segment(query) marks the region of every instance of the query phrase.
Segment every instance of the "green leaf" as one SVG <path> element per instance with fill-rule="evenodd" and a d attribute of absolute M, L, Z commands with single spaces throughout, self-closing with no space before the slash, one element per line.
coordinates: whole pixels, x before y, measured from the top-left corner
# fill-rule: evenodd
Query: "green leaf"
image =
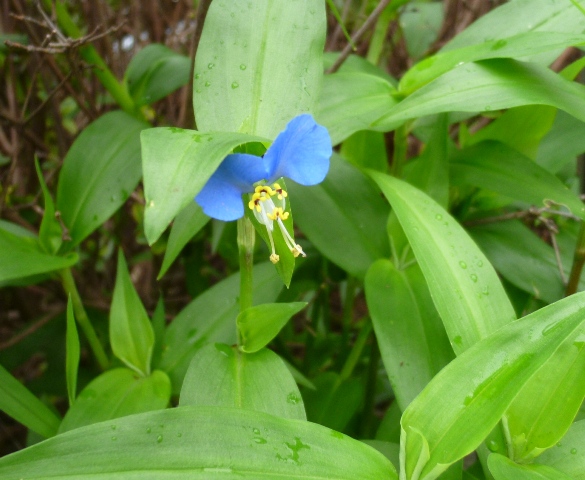
<path fill-rule="evenodd" d="M 569 32 L 582 33 L 585 28 L 585 18 L 570 1 L 552 2 L 548 0 L 518 0 L 504 4 L 476 21 L 444 46 L 442 51 L 447 51 L 491 41 L 495 39 L 502 39 L 527 32 L 535 32 L 546 35 L 550 32 Z M 562 48 L 556 52 L 551 52 L 540 59 L 542 64 L 548 65 L 561 53 Z M 583 0 L 578 0 L 579 4 L 584 5 Z M 523 21 L 518 21 L 519 17 Z M 536 37 L 533 41 L 537 42 Z"/>
<path fill-rule="evenodd" d="M 441 317 L 455 353 L 460 354 L 475 343 L 509 322 L 515 318 L 515 313 L 496 273 L 485 256 L 464 230 L 450 214 L 423 192 L 400 180 L 381 173 L 370 172 L 371 176 L 378 184 L 389 201 L 411 245 L 417 260 L 426 279 L 435 305 Z"/>
<path fill-rule="evenodd" d="M 444 7 L 439 3 L 432 3 L 419 1 L 410 2 L 408 6 L 403 9 L 400 16 L 400 27 L 404 36 L 408 53 L 411 58 L 419 58 L 425 54 L 437 38 L 443 22 L 444 12 Z"/>
<path fill-rule="evenodd" d="M 585 218 L 585 207 L 579 197 L 565 186 L 557 177 L 517 151 L 499 142 L 486 141 L 460 151 L 452 158 L 450 169 L 452 183 L 463 185 L 468 184 L 489 190 L 538 207 L 545 206 L 549 201 L 561 205 L 583 219 Z"/>
<path fill-rule="evenodd" d="M 275 353 L 267 349 L 263 349 L 254 353 L 243 353 L 236 348 L 223 344 L 215 343 L 202 348 L 193 358 L 185 377 L 181 392 L 179 406 L 187 405 L 236 407 L 254 410 L 285 418 L 307 420 L 301 395 L 294 380 L 285 364 Z"/>
<path fill-rule="evenodd" d="M 375 75 L 360 73 L 340 73 L 325 76 L 319 104 L 319 109 L 316 116 L 317 121 L 328 129 L 332 141 L 332 145 L 336 145 L 358 131 L 370 129 L 372 122 L 381 117 L 394 107 L 398 103 L 394 97 L 396 90 L 388 81 Z"/>
<path fill-rule="evenodd" d="M 585 420 L 581 420 L 572 424 L 568 432 L 557 445 L 544 452 L 538 459 L 539 463 L 545 464 L 555 468 L 565 473 L 575 480 L 585 480 L 585 455 L 582 454 L 585 452 Z"/>
<path fill-rule="evenodd" d="M 340 154 L 343 158 L 359 168 L 370 168 L 384 173 L 388 171 L 388 161 L 384 135 L 380 132 L 376 132 L 364 130 L 355 133 L 346 139 L 341 145 Z"/>
<path fill-rule="evenodd" d="M 122 111 L 115 111 L 107 113 L 87 126 L 76 139 L 66 156 L 59 177 L 56 206 L 73 241 L 66 245 L 70 248 L 78 244 L 119 209 L 133 191 L 141 177 L 139 132 L 150 126 Z"/>
<path fill-rule="evenodd" d="M 162 295 L 158 301 L 151 320 L 152 328 L 155 339 L 153 347 L 152 360 L 152 367 L 158 367 L 162 353 L 166 324 L 164 301 Z"/>
<path fill-rule="evenodd" d="M 303 112 L 313 111 L 317 101 L 322 79 L 322 58 L 326 29 L 325 3 L 321 0 L 304 0 L 300 2 L 291 2 L 287 0 L 255 0 L 246 3 L 232 2 L 213 2 L 209 7 L 196 57 L 193 101 L 199 130 L 209 132 L 240 132 L 274 138 L 292 118 Z"/>
<path fill-rule="evenodd" d="M 389 256 L 389 248 L 387 236 L 381 226 L 385 225 L 389 212 L 388 204 L 380 197 L 378 189 L 362 172 L 336 155 L 332 156 L 330 170 L 325 180 L 319 185 L 307 187 L 289 183 L 289 194 L 295 215 L 295 222 L 322 254 L 351 274 L 363 279 L 368 268 L 376 259 Z"/>
<path fill-rule="evenodd" d="M 8 372 L 5 368 L 0 365 L 0 409 L 8 415 L 24 425 L 31 430 L 46 438 L 55 435 L 59 426 L 60 420 L 54 413 L 22 384 Z"/>
<path fill-rule="evenodd" d="M 553 106 L 563 110 L 581 120 L 585 120 L 585 86 L 566 80 L 559 75 L 542 66 L 508 59 L 493 59 L 463 65 L 444 74 L 415 92 L 392 108 L 384 115 L 371 124 L 371 128 L 381 131 L 389 131 L 401 125 L 410 119 L 443 112 L 485 112 L 526 105 L 540 104 Z"/>
<path fill-rule="evenodd" d="M 37 239 L 28 235 L 16 234 L 10 228 L 6 228 L 9 222 L 2 222 L 0 229 L 0 282 L 9 282 L 35 275 L 46 273 L 70 267 L 77 263 L 78 257 L 76 253 L 70 253 L 63 256 L 56 256 L 47 254 L 41 247 Z"/>
<path fill-rule="evenodd" d="M 109 332 L 111 345 L 113 353 L 129 367 L 144 376 L 148 376 L 150 372 L 150 365 L 155 338 L 151 323 L 144 307 L 132 283 L 124 256 L 120 249 L 118 256 L 117 273 L 110 314 Z"/>
<path fill-rule="evenodd" d="M 179 313 L 167 328 L 164 343 L 162 356 L 159 367 L 168 373 L 172 381 L 174 393 L 179 393 L 185 373 L 194 354 L 203 346 L 209 343 L 218 342 L 233 344 L 236 340 L 236 328 L 235 323 L 239 310 L 239 272 L 213 286 L 191 302 Z M 253 295 L 255 304 L 274 302 L 282 289 L 282 285 L 274 268 L 270 261 L 256 266 L 253 271 L 254 286 Z"/>
<path fill-rule="evenodd" d="M 359 408 L 363 401 L 364 392 L 361 382 L 355 378 L 342 379 L 340 375 L 334 372 L 326 372 L 314 378 L 315 390 L 304 390 L 303 395 L 309 421 L 315 422 L 338 431 L 344 430 Z"/>
<path fill-rule="evenodd" d="M 540 105 L 528 105 L 509 109 L 495 120 L 469 138 L 470 144 L 477 144 L 484 140 L 495 140 L 505 144 L 529 158 L 534 159 L 543 138 L 552 127 L 558 110 L 552 107 Z"/>
<path fill-rule="evenodd" d="M 380 259 L 371 266 L 365 278 L 366 299 L 384 364 L 400 409 L 404 411 L 408 405 L 440 370 L 453 358 L 453 353 L 441 321 L 433 304 L 424 278 L 418 266 L 414 265 L 405 270 L 397 270 L 389 260 Z"/>
<path fill-rule="evenodd" d="M 559 350 L 579 350 L 584 344 L 579 339 L 585 335 L 585 294 L 576 294 L 507 325 L 475 344 L 441 371 L 409 406 L 402 416 L 402 447 L 406 460 L 402 468 L 412 473 L 405 477 L 409 480 L 434 479 L 451 464 L 474 450 L 496 425 L 506 410 L 523 387 L 544 364 Z"/>
<path fill-rule="evenodd" d="M 519 465 L 503 455 L 497 454 L 491 454 L 488 458 L 488 464 L 490 471 L 494 476 L 495 480 L 508 480 L 512 479 L 517 480 L 574 480 L 574 477 L 571 477 L 551 467 L 542 465 Z"/>
<path fill-rule="evenodd" d="M 546 243 L 520 221 L 512 220 L 504 222 L 498 222 L 471 228 L 469 232 L 488 257 L 498 272 L 514 285 L 535 297 L 549 303 L 556 301 L 564 296 L 564 287 L 553 248 Z"/>
<path fill-rule="evenodd" d="M 507 436 L 510 440 L 509 450 L 513 459 L 526 464 L 546 449 L 555 445 L 569 429 L 585 398 L 585 348 L 572 348 L 558 351 L 527 383 L 520 392 L 506 413 L 504 426 L 508 429 Z"/>
<path fill-rule="evenodd" d="M 562 111 L 559 111 L 556 116 L 554 124 L 549 132 L 543 139 L 539 146 L 536 158 L 536 163 L 553 173 L 557 172 L 570 162 L 574 161 L 576 156 L 585 152 L 585 124 L 581 121 L 569 115 Z"/>
<path fill-rule="evenodd" d="M 40 244 L 47 253 L 54 254 L 59 250 L 63 240 L 61 227 L 55 216 L 55 206 L 52 198 L 46 183 L 38 161 L 35 157 L 35 166 L 40 185 L 43 193 L 44 205 L 44 212 L 39 232 L 39 240 Z"/>
<path fill-rule="evenodd" d="M 80 344 L 75 320 L 71 296 L 68 299 L 66 318 L 67 316 L 66 345 L 66 366 L 65 370 L 68 396 L 70 406 L 74 404 L 77 391 L 77 379 L 80 356 Z"/>
<path fill-rule="evenodd" d="M 141 134 L 145 197 L 146 202 L 145 217 L 145 232 L 147 240 L 151 244 L 155 242 L 175 216 L 189 204 L 199 192 L 223 160 L 236 146 L 249 142 L 261 142 L 267 140 L 257 137 L 234 133 L 219 133 L 207 134 L 171 127 L 147 129 Z"/>
<path fill-rule="evenodd" d="M 157 370 L 153 371 L 151 375 L 144 377 L 139 377 L 132 370 L 125 368 L 116 368 L 100 375 L 88 384 L 80 393 L 76 401 L 66 414 L 59 429 L 60 433 L 96 423 L 116 419 L 130 415 L 166 408 L 170 400 L 170 382 L 168 377 L 164 372 Z M 118 433 L 115 423 L 108 422 L 108 428 L 114 441 Z"/>
<path fill-rule="evenodd" d="M 158 275 L 157 280 L 161 279 L 180 253 L 186 244 L 206 225 L 209 220 L 208 216 L 204 214 L 202 209 L 195 201 L 190 201 L 184 209 L 178 214 L 173 223 L 170 233 L 160 272 Z"/>
<path fill-rule="evenodd" d="M 241 351 L 249 353 L 253 353 L 263 348 L 276 337 L 285 324 L 297 313 L 303 309 L 307 304 L 306 302 L 292 302 L 290 303 L 273 303 L 260 305 L 251 307 L 238 314 L 236 322 L 242 338 Z"/>
<path fill-rule="evenodd" d="M 125 73 L 125 78 L 130 93 L 138 106 L 152 103 L 166 96 L 182 86 L 189 84 L 191 61 L 189 57 L 179 54 L 160 44 L 149 44 L 137 53 L 130 62 Z"/>
<path fill-rule="evenodd" d="M 292 479 L 378 480 L 383 479 L 396 480 L 397 476 L 391 463 L 371 447 L 327 428 L 304 421 L 285 419 L 250 410 L 214 407 L 187 406 L 129 417 L 115 422 L 116 432 L 111 429 L 111 421 L 76 430 L 0 459 L 0 476 L 7 480 L 17 480 L 24 477 L 33 477 L 39 480 L 65 480 L 73 477 L 86 478 L 93 475 L 103 480 L 118 480 L 132 478 L 167 480 L 181 478 L 217 479 L 236 478 L 252 479 L 265 478 Z M 267 442 L 256 442 L 253 438 L 260 438 L 256 432 Z"/>
<path fill-rule="evenodd" d="M 399 84 L 399 91 L 406 95 L 415 91 L 441 75 L 464 63 L 496 58 L 519 58 L 553 50 L 557 51 L 573 45 L 579 45 L 585 43 L 585 35 L 563 29 L 563 32 L 544 31 L 534 32 L 526 32 L 511 36 L 495 35 L 490 32 L 490 40 L 484 40 L 480 43 L 474 44 L 463 44 L 459 43 L 460 47 L 456 49 L 443 50 L 437 54 L 427 58 L 418 63 L 406 72 Z M 522 17 L 526 15 L 526 10 L 532 10 L 533 7 L 523 9 Z"/>

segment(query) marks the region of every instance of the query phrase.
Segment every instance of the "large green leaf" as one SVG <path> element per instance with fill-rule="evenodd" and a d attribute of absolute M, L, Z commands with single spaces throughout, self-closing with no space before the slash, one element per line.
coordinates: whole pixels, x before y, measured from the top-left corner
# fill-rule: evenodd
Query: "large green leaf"
<path fill-rule="evenodd" d="M 170 400 L 170 382 L 168 377 L 164 372 L 156 370 L 148 377 L 139 377 L 132 370 L 125 368 L 117 368 L 108 371 L 97 377 L 81 391 L 76 401 L 66 414 L 59 428 L 60 433 L 95 423 L 139 413 L 166 408 Z M 116 435 L 115 427 L 111 429 L 111 435 Z"/>
<path fill-rule="evenodd" d="M 384 131 L 392 130 L 411 119 L 442 112 L 460 111 L 465 112 L 484 112 L 525 105 L 541 104 L 553 106 L 563 110 L 581 120 L 585 120 L 585 86 L 566 80 L 559 75 L 542 66 L 508 59 L 491 59 L 463 65 L 440 76 L 400 102 L 372 124 L 373 129 Z"/>
<path fill-rule="evenodd" d="M 401 458 L 405 459 L 402 467 L 404 477 L 408 480 L 430 480 L 435 478 L 451 464 L 474 450 L 493 429 L 516 396 L 539 369 L 559 350 L 574 350 L 582 348 L 583 344 L 580 340 L 585 334 L 585 294 L 581 293 L 562 300 L 503 327 L 474 345 L 443 369 L 411 404 L 402 416 Z"/>
<path fill-rule="evenodd" d="M 549 466 L 539 465 L 519 465 L 503 455 L 497 454 L 491 454 L 488 458 L 488 463 L 490 471 L 494 476 L 495 480 L 508 480 L 512 479 L 517 480 L 575 480 L 575 479 Z"/>
<path fill-rule="evenodd" d="M 3 222 L 0 228 L 0 282 L 8 282 L 73 266 L 77 263 L 78 257 L 76 253 L 70 253 L 63 256 L 56 256 L 48 254 L 41 247 L 38 240 L 33 236 L 18 234 L 8 229 L 11 225 L 7 222 Z"/>
<path fill-rule="evenodd" d="M 551 172 L 556 173 L 569 162 L 574 161 L 576 156 L 585 152 L 585 124 L 581 121 L 561 111 L 558 111 L 555 121 L 550 131 L 543 139 L 539 146 L 536 158 L 537 163 Z"/>
<path fill-rule="evenodd" d="M 491 41 L 495 39 L 502 39 L 527 32 L 537 32 L 546 35 L 550 32 L 569 32 L 582 33 L 585 27 L 585 17 L 570 1 L 530 0 L 517 0 L 504 4 L 476 21 L 444 46 L 441 51 L 443 52 Z M 561 51 L 543 55 L 542 64 L 549 64 Z M 581 6 L 585 5 L 584 0 L 576 0 Z"/>
<path fill-rule="evenodd" d="M 236 347 L 215 343 L 202 348 L 194 357 L 185 376 L 180 397 L 180 406 L 191 405 L 211 405 L 243 408 L 259 411 L 285 418 L 307 420 L 301 395 L 293 378 L 283 361 L 272 351 L 265 349 L 250 354 L 242 352 Z"/>
<path fill-rule="evenodd" d="M 568 432 L 557 445 L 544 452 L 538 459 L 538 462 L 544 464 L 554 467 L 563 472 L 569 475 L 575 480 L 585 480 L 585 446 L 585 420 L 581 420 L 572 424 Z"/>
<path fill-rule="evenodd" d="M 387 113 L 398 102 L 393 96 L 396 92 L 395 88 L 386 80 L 378 76 L 364 73 L 339 73 L 325 76 L 319 104 L 319 109 L 316 116 L 317 121 L 328 129 L 334 146 L 358 131 L 369 129 L 373 122 Z"/>
<path fill-rule="evenodd" d="M 384 229 L 389 211 L 387 203 L 380 197 L 378 189 L 362 172 L 335 154 L 331 160 L 330 170 L 324 182 L 315 186 L 305 187 L 289 182 L 289 195 L 296 223 L 323 255 L 353 275 L 363 278 L 369 266 L 379 258 L 388 257 L 390 248 Z"/>
<path fill-rule="evenodd" d="M 371 266 L 365 278 L 366 297 L 384 364 L 400 409 L 404 411 L 408 405 L 422 390 L 428 383 L 454 356 L 440 319 L 430 297 L 426 283 L 418 265 L 414 265 L 405 270 L 397 270 L 389 260 L 380 259 Z"/>
<path fill-rule="evenodd" d="M 75 478 L 98 478 L 102 480 L 116 480 L 138 478 L 146 480 L 195 479 L 292 479 L 366 480 L 397 479 L 394 466 L 374 449 L 328 428 L 303 421 L 284 419 L 258 412 L 231 408 L 188 406 L 139 415 L 102 423 L 57 436 L 53 439 L 0 459 L 0 477 L 6 480 L 18 480 L 22 478 L 61 480 Z"/>
<path fill-rule="evenodd" d="M 145 377 L 150 374 L 150 364 L 155 340 L 153 330 L 149 318 L 140 298 L 133 285 L 123 253 L 120 249 L 118 256 L 117 273 L 110 314 L 109 331 L 110 341 L 113 353 L 129 367 Z"/>
<path fill-rule="evenodd" d="M 135 100 L 137 106 L 153 103 L 169 94 L 180 87 L 189 83 L 191 67 L 191 59 L 187 56 L 178 53 L 161 44 L 149 44 L 137 53 L 130 62 L 125 73 L 125 79 L 127 83 L 129 92 Z"/>
<path fill-rule="evenodd" d="M 212 287 L 187 305 L 172 322 L 167 329 L 165 336 L 162 356 L 158 367 L 167 372 L 172 380 L 173 392 L 179 393 L 185 373 L 194 354 L 204 345 L 213 342 L 220 342 L 231 344 L 236 342 L 236 320 L 239 310 L 239 272 Z M 253 273 L 254 283 L 253 295 L 255 304 L 274 302 L 282 288 L 282 284 L 273 266 L 269 261 L 254 267 Z"/>
<path fill-rule="evenodd" d="M 45 437 L 50 437 L 56 434 L 60 421 L 56 414 L 54 413 L 21 383 L 8 372 L 5 368 L 0 365 L 0 409 L 13 418 L 35 432 Z"/>
<path fill-rule="evenodd" d="M 399 91 L 404 94 L 409 94 L 443 74 L 465 62 L 469 62 L 494 58 L 516 58 L 529 56 L 553 50 L 557 51 L 572 45 L 577 45 L 585 43 L 585 35 L 564 30 L 557 32 L 527 32 L 504 38 L 493 34 L 490 40 L 473 45 L 461 44 L 459 48 L 441 52 L 420 62 L 407 71 L 399 83 Z"/>
<path fill-rule="evenodd" d="M 147 129 L 141 134 L 145 197 L 146 202 L 145 217 L 145 234 L 150 244 L 155 242 L 175 216 L 189 204 L 199 192 L 223 160 L 236 146 L 249 142 L 265 141 L 265 139 L 237 133 L 215 133 L 211 134 L 171 127 Z"/>
<path fill-rule="evenodd" d="M 241 348 L 243 352 L 252 353 L 264 348 L 268 343 L 274 339 L 290 318 L 304 308 L 308 304 L 305 302 L 291 302 L 289 303 L 268 303 L 251 307 L 240 313 L 237 318 L 237 324 L 242 340 Z"/>
<path fill-rule="evenodd" d="M 322 74 L 322 56 L 326 29 L 325 6 L 323 0 L 303 0 L 292 2 L 288 0 L 256 0 L 247 2 L 212 2 L 208 11 L 196 57 L 193 101 L 198 129 L 207 132 L 242 132 L 273 138 L 283 129 L 290 119 L 303 112 L 313 111 L 318 98 Z"/>
<path fill-rule="evenodd" d="M 121 110 L 107 113 L 86 127 L 77 138 L 64 159 L 59 179 L 56 206 L 72 239 L 69 247 L 76 245 L 103 223 L 126 201 L 138 183 L 141 176 L 139 131 L 149 127 L 148 123 L 138 120 Z"/>
<path fill-rule="evenodd" d="M 522 154 L 502 143 L 490 141 L 485 141 L 458 152 L 451 160 L 450 171 L 452 183 L 460 185 L 468 184 L 493 191 L 517 200 L 540 207 L 545 206 L 548 201 L 564 206 L 577 216 L 585 219 L 585 207 L 577 195 L 570 190 L 555 176 Z"/>
<path fill-rule="evenodd" d="M 400 180 L 381 173 L 369 172 L 378 184 L 389 201 L 408 238 L 428 284 L 433 300 L 442 319 L 455 353 L 460 354 L 475 343 L 515 318 L 515 313 L 496 273 L 486 257 L 452 216 L 432 199 L 419 190 Z"/>

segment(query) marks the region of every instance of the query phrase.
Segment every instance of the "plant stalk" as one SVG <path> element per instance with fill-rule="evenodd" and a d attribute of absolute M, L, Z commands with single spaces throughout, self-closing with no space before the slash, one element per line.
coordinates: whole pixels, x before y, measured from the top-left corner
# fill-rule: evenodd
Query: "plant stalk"
<path fill-rule="evenodd" d="M 573 262 L 571 271 L 566 289 L 566 296 L 569 296 L 577 292 L 580 279 L 584 264 L 585 264 L 585 222 L 582 222 L 579 232 L 573 258 Z"/>
<path fill-rule="evenodd" d="M 237 240 L 239 255 L 240 277 L 240 294 L 239 298 L 240 312 L 242 312 L 253 305 L 253 262 L 255 238 L 255 230 L 253 224 L 248 218 L 244 216 L 237 221 Z M 238 330 L 238 344 L 241 344 L 240 333 Z"/>
<path fill-rule="evenodd" d="M 67 294 L 71 296 L 72 303 L 76 319 L 88 341 L 90 347 L 93 352 L 101 370 L 106 370 L 109 364 L 109 360 L 85 310 L 78 291 L 70 268 L 65 268 L 60 273 L 63 287 Z"/>

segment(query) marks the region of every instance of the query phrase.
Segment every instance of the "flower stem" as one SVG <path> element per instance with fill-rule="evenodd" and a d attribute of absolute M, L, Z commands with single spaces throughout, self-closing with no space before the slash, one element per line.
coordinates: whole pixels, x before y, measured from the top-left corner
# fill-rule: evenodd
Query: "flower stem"
<path fill-rule="evenodd" d="M 240 297 L 239 295 L 240 313 L 253 305 L 253 261 L 255 237 L 255 231 L 253 223 L 245 216 L 237 221 L 237 240 L 239 255 L 240 277 Z M 240 343 L 240 334 L 238 330 L 238 343 Z"/>
<path fill-rule="evenodd" d="M 67 294 L 71 296 L 75 316 L 78 323 L 83 331 L 94 354 L 101 370 L 107 370 L 109 361 L 101 343 L 100 342 L 87 314 L 84 308 L 70 268 L 66 268 L 60 272 L 63 287 Z"/>

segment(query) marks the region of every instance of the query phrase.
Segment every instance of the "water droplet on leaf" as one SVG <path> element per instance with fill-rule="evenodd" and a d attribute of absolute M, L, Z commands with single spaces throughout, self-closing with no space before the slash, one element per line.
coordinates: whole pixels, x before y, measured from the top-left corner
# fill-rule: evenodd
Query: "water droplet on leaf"
<path fill-rule="evenodd" d="M 240 85 L 236 82 L 234 82 L 231 84 L 231 88 L 234 89 L 238 88 L 239 86 Z"/>

